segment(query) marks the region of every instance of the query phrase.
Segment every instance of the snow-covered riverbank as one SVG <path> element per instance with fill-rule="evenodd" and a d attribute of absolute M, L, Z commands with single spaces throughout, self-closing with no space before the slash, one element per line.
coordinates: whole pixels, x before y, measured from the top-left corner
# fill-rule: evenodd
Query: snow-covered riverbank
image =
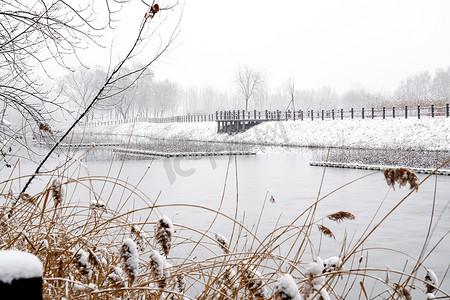
<path fill-rule="evenodd" d="M 242 133 L 231 135 L 217 133 L 217 122 L 193 123 L 171 123 L 161 124 L 147 123 L 123 124 L 111 126 L 78 128 L 77 133 L 81 132 L 105 135 L 127 135 L 131 134 L 158 139 L 227 142 L 249 143 L 280 146 L 285 145 L 311 147 L 343 147 L 373 149 L 404 149 L 450 150 L 450 119 L 444 118 L 429 118 L 425 119 L 349 120 L 266 122 L 258 125 Z"/>

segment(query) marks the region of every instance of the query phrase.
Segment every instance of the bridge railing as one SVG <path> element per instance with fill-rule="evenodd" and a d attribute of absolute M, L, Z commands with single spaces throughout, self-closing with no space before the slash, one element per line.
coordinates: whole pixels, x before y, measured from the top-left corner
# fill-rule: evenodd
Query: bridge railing
<path fill-rule="evenodd" d="M 403 107 L 361 108 L 357 109 L 351 108 L 349 110 L 339 109 L 317 110 L 299 110 L 293 111 L 289 110 L 285 111 L 275 110 L 253 111 L 235 110 L 217 111 L 215 117 L 215 121 L 231 121 L 238 120 L 261 121 L 278 121 L 297 120 L 301 121 L 306 120 L 324 120 L 329 119 L 333 120 L 354 119 L 379 119 L 408 118 L 445 117 L 449 118 L 449 104 L 442 106 L 436 106 L 432 105 L 427 107 L 416 106 L 412 107 L 407 106 Z"/>
<path fill-rule="evenodd" d="M 406 118 L 449 117 L 449 104 L 438 106 L 433 105 L 427 106 L 384 107 L 380 108 L 351 108 L 347 110 L 341 109 L 313 110 L 297 110 L 293 111 L 289 110 L 285 111 L 275 110 L 255 110 L 251 111 L 239 110 L 226 110 L 218 111 L 214 114 L 190 114 L 178 116 L 166 117 L 137 117 L 120 120 L 96 121 L 87 123 L 88 126 L 100 126 L 117 125 L 125 123 L 142 122 L 156 123 L 195 122 L 229 121 L 238 120 L 261 121 L 283 121 L 292 120 L 296 121 L 311 120 L 325 120 L 329 119 L 333 120 L 354 119 L 381 119 Z"/>

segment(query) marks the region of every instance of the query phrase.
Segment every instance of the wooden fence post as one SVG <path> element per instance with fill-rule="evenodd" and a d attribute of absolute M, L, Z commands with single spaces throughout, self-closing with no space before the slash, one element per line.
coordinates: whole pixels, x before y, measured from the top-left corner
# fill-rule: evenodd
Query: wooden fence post
<path fill-rule="evenodd" d="M 362 119 L 365 119 L 364 110 L 364 108 L 362 108 Z"/>
<path fill-rule="evenodd" d="M 255 109 L 254 112 L 254 119 L 256 119 L 257 113 Z"/>
<path fill-rule="evenodd" d="M 393 118 L 395 118 L 395 107 L 392 108 L 393 112 Z"/>
<path fill-rule="evenodd" d="M 447 102 L 446 107 L 446 116 L 448 119 L 449 115 L 449 105 Z"/>
<path fill-rule="evenodd" d="M 311 118 L 312 122 L 314 118 L 313 115 L 313 110 L 311 110 Z"/>
<path fill-rule="evenodd" d="M 435 115 L 434 110 L 434 106 L 432 103 L 431 108 L 431 115 L 433 119 Z"/>
<path fill-rule="evenodd" d="M 333 108 L 332 111 L 332 120 L 335 120 L 335 112 Z"/>
<path fill-rule="evenodd" d="M 324 110 L 322 110 L 321 113 L 321 118 L 323 122 L 324 119 Z"/>
<path fill-rule="evenodd" d="M 354 117 L 354 110 L 355 109 L 351 108 L 351 119 L 355 118 Z"/>
<path fill-rule="evenodd" d="M 374 118 L 374 109 L 372 106 L 371 110 L 372 116 L 371 116 L 373 120 Z"/>
<path fill-rule="evenodd" d="M 418 105 L 417 110 L 418 119 L 420 119 L 420 105 Z"/>
<path fill-rule="evenodd" d="M 405 119 L 409 118 L 408 117 L 408 108 L 406 104 L 405 106 Z"/>
<path fill-rule="evenodd" d="M 341 120 L 343 120 L 343 109 L 340 110 Z"/>
<path fill-rule="evenodd" d="M 303 121 L 303 111 L 301 110 L 298 112 L 300 113 L 301 121 Z"/>
<path fill-rule="evenodd" d="M 385 111 L 385 107 L 383 107 L 383 109 L 382 116 L 384 120 L 386 115 Z"/>

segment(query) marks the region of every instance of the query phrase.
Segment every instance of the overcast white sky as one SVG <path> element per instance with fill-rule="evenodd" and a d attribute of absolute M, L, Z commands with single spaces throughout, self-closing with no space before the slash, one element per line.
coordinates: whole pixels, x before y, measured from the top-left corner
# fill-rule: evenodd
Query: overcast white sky
<path fill-rule="evenodd" d="M 157 68 L 157 76 L 171 78 L 185 85 L 208 85 L 225 88 L 232 85 L 238 65 L 245 63 L 251 67 L 264 69 L 272 87 L 283 84 L 289 76 L 294 76 L 297 88 L 312 88 L 328 84 L 340 92 L 358 83 L 372 90 L 391 90 L 408 75 L 427 70 L 431 72 L 438 68 L 450 66 L 450 1 L 446 0 L 385 0 L 381 1 L 349 0 L 325 0 L 303 1 L 295 0 L 277 1 L 257 0 L 233 1 L 187 0 L 185 4 L 180 35 L 177 41 L 180 46 L 172 51 Z"/>
<path fill-rule="evenodd" d="M 379 0 L 375 1 L 361 0 L 287 0 L 283 1 L 249 0 L 233 1 L 185 0 L 181 25 L 181 32 L 176 42 L 177 47 L 165 56 L 154 68 L 158 79 L 170 78 L 185 86 L 210 86 L 225 90 L 233 88 L 235 74 L 240 63 L 254 68 L 264 70 L 270 87 L 274 88 L 285 83 L 290 76 L 294 76 L 296 88 L 305 89 L 328 85 L 340 92 L 359 84 L 373 91 L 391 92 L 405 77 L 423 71 L 431 71 L 450 66 L 450 0 Z"/>

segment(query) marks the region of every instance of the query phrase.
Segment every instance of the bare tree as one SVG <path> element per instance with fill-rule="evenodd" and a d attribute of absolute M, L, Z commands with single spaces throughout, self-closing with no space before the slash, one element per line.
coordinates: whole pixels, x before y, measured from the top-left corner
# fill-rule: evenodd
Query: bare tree
<path fill-rule="evenodd" d="M 410 76 L 405 80 L 401 82 L 395 93 L 399 101 L 403 104 L 411 103 L 416 105 L 427 104 L 430 102 L 431 98 L 430 92 L 431 80 L 432 78 L 429 72 L 423 72 L 418 74 Z"/>
<path fill-rule="evenodd" d="M 430 88 L 430 93 L 432 97 L 433 101 L 445 103 L 446 102 L 450 99 L 450 68 L 449 66 L 446 70 L 442 69 L 443 68 L 436 70 L 436 71 L 435 75 L 432 80 Z"/>
<path fill-rule="evenodd" d="M 291 104 L 292 106 L 292 108 L 295 113 L 295 83 L 293 77 L 291 77 L 287 80 L 286 84 L 286 88 L 288 92 L 290 97 L 290 101 L 288 105 L 287 106 L 286 110 L 288 109 Z"/>
<path fill-rule="evenodd" d="M 88 69 L 79 65 L 74 71 L 70 72 L 60 79 L 57 84 L 60 90 L 62 95 L 70 101 L 72 107 L 79 113 L 80 110 L 84 111 L 88 106 L 90 101 L 98 92 L 103 85 L 107 75 L 105 71 L 99 68 Z M 94 111 L 92 110 L 86 117 L 86 121 L 92 121 L 94 118 Z"/>
<path fill-rule="evenodd" d="M 96 43 L 102 30 L 114 27 L 114 15 L 120 7 L 131 1 L 125 0 L 106 0 L 102 3 L 106 17 L 94 18 L 93 3 L 87 3 L 86 8 L 82 9 L 70 5 L 67 1 L 51 0 L 41 0 L 34 3 L 11 0 L 0 2 L 0 39 L 0 56 L 4 57 L 0 64 L 0 88 L 3 102 L 14 105 L 33 120 L 41 122 L 44 113 L 50 112 L 46 106 L 47 102 L 54 105 L 59 105 L 54 101 L 49 99 L 47 94 L 41 92 L 39 83 L 35 82 L 29 75 L 38 64 L 45 70 L 49 60 L 57 63 L 64 67 L 69 68 L 65 58 L 68 54 L 77 57 L 76 52 L 78 48 L 84 46 L 87 40 Z M 133 86 L 149 67 L 155 61 L 167 50 L 177 33 L 178 23 L 170 35 L 164 40 L 160 34 L 151 41 L 154 32 L 160 28 L 161 24 L 166 18 L 162 17 L 153 19 L 155 15 L 167 12 L 172 13 L 172 7 L 161 7 L 153 1 L 150 5 L 142 1 L 145 6 L 146 13 L 142 12 L 142 20 L 138 28 L 129 33 L 135 36 L 127 51 L 117 63 L 111 64 L 103 83 L 97 92 L 93 94 L 85 109 L 75 119 L 71 126 L 57 138 L 53 147 L 49 150 L 23 188 L 22 193 L 26 191 L 35 177 L 40 174 L 41 168 L 59 145 L 88 113 L 98 104 L 120 95 Z M 127 69 L 150 42 L 154 40 L 156 51 L 151 55 L 146 54 L 146 61 L 138 68 Z M 96 20 L 106 20 L 106 24 L 99 27 Z M 32 99 L 37 98 L 36 106 L 25 100 Z M 42 130 L 48 128 L 48 126 L 39 126 Z"/>
<path fill-rule="evenodd" d="M 178 98 L 179 90 L 178 85 L 174 82 L 170 81 L 166 79 L 166 80 L 156 82 L 152 85 L 153 95 L 154 115 L 161 117 L 168 111 L 173 111 Z"/>
<path fill-rule="evenodd" d="M 262 88 L 264 81 L 263 72 L 252 69 L 244 65 L 245 66 L 240 66 L 238 72 L 236 76 L 236 83 L 240 92 L 244 98 L 245 102 L 245 110 L 248 111 L 248 105 L 250 98 Z"/>

